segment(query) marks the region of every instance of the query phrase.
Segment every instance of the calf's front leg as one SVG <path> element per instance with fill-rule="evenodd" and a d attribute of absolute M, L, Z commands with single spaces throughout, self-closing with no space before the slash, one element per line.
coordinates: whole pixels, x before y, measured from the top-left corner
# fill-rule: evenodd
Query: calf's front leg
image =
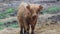
<path fill-rule="evenodd" d="M 37 20 L 36 18 L 33 22 L 32 20 L 31 27 L 31 34 L 34 34 L 35 24 L 36 26 Z"/>

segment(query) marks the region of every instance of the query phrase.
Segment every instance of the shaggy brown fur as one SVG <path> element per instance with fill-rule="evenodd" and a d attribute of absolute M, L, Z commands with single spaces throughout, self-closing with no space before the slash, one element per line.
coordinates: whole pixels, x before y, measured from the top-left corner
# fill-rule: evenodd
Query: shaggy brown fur
<path fill-rule="evenodd" d="M 35 25 L 36 25 L 37 19 L 38 18 L 38 13 L 40 10 L 42 10 L 43 7 L 41 5 L 38 5 L 38 4 L 27 4 L 27 3 L 21 3 L 18 10 L 17 17 L 18 18 L 18 21 L 21 27 L 21 31 L 20 31 L 20 34 L 23 34 L 23 31 L 24 31 L 24 34 L 29 34 L 29 30 L 31 25 L 31 34 L 34 34 Z M 23 30 L 24 29 L 24 30 Z"/>

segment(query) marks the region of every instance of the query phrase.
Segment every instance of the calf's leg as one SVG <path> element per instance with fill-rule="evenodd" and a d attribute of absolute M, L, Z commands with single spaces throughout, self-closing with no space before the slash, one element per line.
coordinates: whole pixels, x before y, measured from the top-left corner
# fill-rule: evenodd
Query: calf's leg
<path fill-rule="evenodd" d="M 24 34 L 29 34 L 29 31 L 30 27 L 26 28 L 28 29 L 24 28 Z"/>
<path fill-rule="evenodd" d="M 20 34 L 23 34 L 23 26 L 19 26 L 21 27 Z"/>
<path fill-rule="evenodd" d="M 33 25 L 31 25 L 31 34 L 35 34 L 34 33 L 35 26 Z"/>
<path fill-rule="evenodd" d="M 23 29 L 24 25 L 23 24 L 23 20 L 18 18 L 18 23 L 20 27 L 20 34 L 23 34 Z"/>
<path fill-rule="evenodd" d="M 29 31 L 30 27 L 28 23 L 25 23 L 24 28 L 24 34 L 29 34 Z"/>
<path fill-rule="evenodd" d="M 31 34 L 34 34 L 35 24 L 36 26 L 37 19 L 30 24 L 31 26 Z"/>

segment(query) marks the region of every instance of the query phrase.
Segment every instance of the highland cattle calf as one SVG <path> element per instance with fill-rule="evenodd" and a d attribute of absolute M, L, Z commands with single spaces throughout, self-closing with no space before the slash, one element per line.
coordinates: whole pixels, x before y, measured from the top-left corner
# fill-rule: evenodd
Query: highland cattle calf
<path fill-rule="evenodd" d="M 20 34 L 24 34 L 22 33 L 27 34 L 29 34 L 30 25 L 31 27 L 31 34 L 34 34 L 35 24 L 36 26 L 38 16 L 39 10 L 40 12 L 43 8 L 41 5 L 37 4 L 31 4 L 25 3 L 21 3 L 18 10 L 17 17 L 21 30 L 20 29 Z"/>

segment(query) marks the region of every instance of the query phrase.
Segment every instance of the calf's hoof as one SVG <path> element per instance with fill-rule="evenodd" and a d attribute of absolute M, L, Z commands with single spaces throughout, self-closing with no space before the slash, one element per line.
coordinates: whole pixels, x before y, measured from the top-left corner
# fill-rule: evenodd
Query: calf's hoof
<path fill-rule="evenodd" d="M 26 33 L 29 34 L 29 32 Z"/>
<path fill-rule="evenodd" d="M 29 34 L 29 32 L 25 32 L 24 34 Z"/>
<path fill-rule="evenodd" d="M 23 33 L 26 34 L 26 33 L 27 32 Z"/>
<path fill-rule="evenodd" d="M 30 33 L 33 34 L 34 34 L 34 32 Z"/>
<path fill-rule="evenodd" d="M 23 34 L 23 32 L 20 32 L 20 34 Z"/>

